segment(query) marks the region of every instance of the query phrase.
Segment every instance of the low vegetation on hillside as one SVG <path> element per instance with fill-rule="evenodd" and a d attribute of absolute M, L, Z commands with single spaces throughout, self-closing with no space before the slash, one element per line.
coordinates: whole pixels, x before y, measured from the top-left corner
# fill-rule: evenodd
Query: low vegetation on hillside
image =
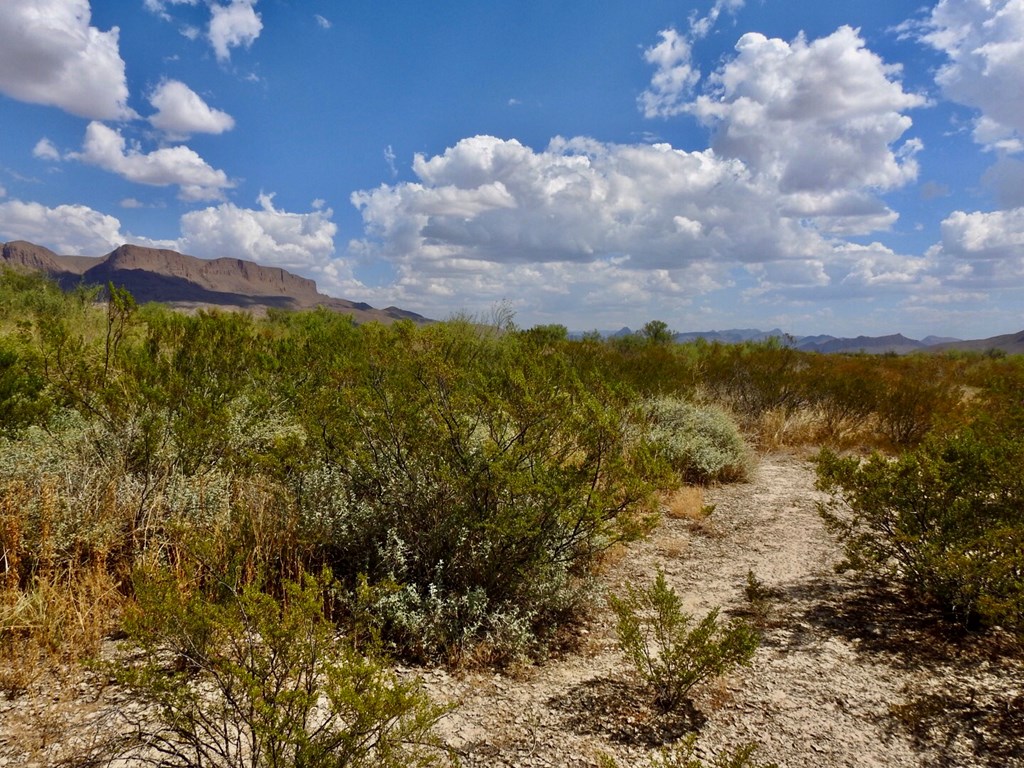
<path fill-rule="evenodd" d="M 541 658 L 564 645 L 599 597 L 595 577 L 612 545 L 642 536 L 656 522 L 658 494 L 681 485 L 741 480 L 756 449 L 796 443 L 884 450 L 866 462 L 825 452 L 819 460 L 822 485 L 837 499 L 825 512 L 856 566 L 881 571 L 970 626 L 1023 627 L 1021 482 L 1024 364 L 1012 356 L 813 356 L 772 343 L 676 345 L 659 328 L 625 339 L 571 338 L 559 325 L 520 330 L 508 319 L 356 325 L 347 317 L 322 310 L 254 317 L 241 313 L 178 314 L 111 288 L 105 302 L 86 290 L 66 294 L 39 278 L 7 272 L 0 276 L 0 691 L 17 697 L 48 664 L 75 663 L 95 655 L 103 638 L 119 631 L 145 652 L 143 663 L 125 679 L 173 725 L 155 735 L 182 765 L 210 746 L 197 696 L 244 703 L 243 710 L 224 713 L 236 741 L 202 763 L 233 765 L 238 751 L 266 753 L 264 764 L 354 765 L 434 759 L 438 753 L 425 734 L 440 712 L 386 672 L 388 657 L 428 663 L 502 665 Z M 730 652 L 730 664 L 749 659 L 749 635 L 717 635 L 709 629 L 707 653 Z M 689 684 L 667 678 L 678 660 L 648 660 L 659 695 L 684 695 Z M 620 614 L 644 609 L 636 594 Z M 627 653 L 649 658 L 632 640 Z M 342 743 L 349 758 L 330 761 Z"/>

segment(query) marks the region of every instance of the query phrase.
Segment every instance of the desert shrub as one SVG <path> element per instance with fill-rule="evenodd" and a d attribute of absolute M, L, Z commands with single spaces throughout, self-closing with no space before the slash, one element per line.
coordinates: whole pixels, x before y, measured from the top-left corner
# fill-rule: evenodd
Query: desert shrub
<path fill-rule="evenodd" d="M 17 339 L 0 337 L 0 434 L 14 436 L 20 428 L 46 421 L 50 405 L 44 391 L 45 382 L 39 361 L 27 345 Z"/>
<path fill-rule="evenodd" d="M 753 421 L 764 411 L 775 408 L 794 409 L 802 405 L 801 373 L 806 366 L 807 355 L 785 345 L 775 337 L 762 342 L 748 342 L 741 344 L 711 344 L 702 346 L 700 361 L 701 385 L 715 400 L 726 403 L 743 419 Z"/>
<path fill-rule="evenodd" d="M 727 482 L 743 479 L 747 475 L 750 461 L 748 448 L 738 428 L 725 411 L 715 405 L 697 405 L 677 398 L 663 397 L 644 401 L 644 410 L 650 425 L 646 435 L 657 455 L 664 459 L 682 481 L 692 483 Z"/>
<path fill-rule="evenodd" d="M 815 438 L 834 442 L 841 441 L 846 432 L 865 432 L 864 425 L 880 405 L 882 383 L 876 372 L 876 361 L 865 355 L 813 355 L 807 357 L 807 368 L 802 371 L 800 384 L 805 402 L 814 411 L 819 423 L 819 433 Z"/>
<path fill-rule="evenodd" d="M 694 625 L 694 617 L 683 611 L 681 600 L 675 591 L 668 586 L 663 572 L 659 569 L 654 582 L 646 588 L 628 587 L 625 597 L 610 596 L 609 601 L 617 619 L 616 631 L 620 647 L 640 676 L 652 690 L 656 706 L 665 711 L 675 708 L 695 685 L 751 662 L 758 643 L 757 635 L 753 628 L 741 621 L 719 622 L 716 608 Z"/>
<path fill-rule="evenodd" d="M 560 354 L 531 354 L 538 344 L 560 343 L 458 322 L 418 329 L 410 324 L 364 327 L 352 338 L 332 374 L 338 386 L 307 392 L 311 451 L 321 465 L 292 477 L 304 524 L 321 536 L 323 561 L 352 592 L 363 576 L 371 586 L 381 632 L 398 651 L 417 658 L 450 658 L 477 641 L 496 647 L 536 648 L 581 610 L 598 554 L 618 539 L 637 535 L 650 492 L 644 477 L 645 446 L 631 447 L 626 440 L 630 399 L 595 380 L 582 380 Z"/>
<path fill-rule="evenodd" d="M 0 527 L 5 553 L 5 572 L 8 582 L 28 588 L 39 573 L 81 568 L 98 563 L 116 567 L 125 545 L 127 520 L 132 520 L 138 499 L 137 487 L 123 475 L 118 461 L 107 461 L 110 456 L 96 453 L 94 447 L 102 432 L 75 411 L 63 411 L 55 415 L 47 429 L 33 426 L 21 431 L 16 439 L 0 439 L 0 488 L 3 492 L 0 507 Z"/>
<path fill-rule="evenodd" d="M 893 446 L 904 448 L 919 444 L 933 427 L 953 419 L 962 397 L 961 384 L 940 358 L 917 356 L 905 358 L 884 358 L 879 373 L 881 383 L 875 411 L 881 431 Z"/>
<path fill-rule="evenodd" d="M 817 459 L 818 487 L 833 494 L 832 500 L 820 506 L 827 524 L 845 545 L 847 567 L 882 574 L 901 582 L 915 598 L 939 605 L 952 619 L 968 627 L 997 625 L 1024 630 L 1024 521 L 1021 517 L 1024 487 L 1019 469 L 1024 456 L 1022 433 L 1013 423 L 981 423 L 948 436 L 931 436 L 920 447 L 892 459 L 876 453 L 864 462 L 823 451 Z"/>
<path fill-rule="evenodd" d="M 431 703 L 416 681 L 403 682 L 373 657 L 360 655 L 337 633 L 322 611 L 326 581 L 310 578 L 286 584 L 282 601 L 252 585 L 237 590 L 225 584 L 221 601 L 182 592 L 177 585 L 159 579 L 140 585 L 138 615 L 126 624 L 131 638 L 140 650 L 141 660 L 113 670 L 142 702 L 141 715 L 129 715 L 125 738 L 107 751 L 134 764 L 167 766 L 328 767 L 437 765 L 446 761 L 428 732 L 444 711 Z"/>
<path fill-rule="evenodd" d="M 693 396 L 700 378 L 700 371 L 698 367 L 699 351 L 695 345 L 671 343 L 665 336 L 666 330 L 652 327 L 649 333 L 643 332 L 635 335 L 612 338 L 602 346 L 601 365 L 606 378 L 612 377 L 628 385 L 633 391 L 646 396 L 674 395 L 679 396 Z M 568 354 L 575 354 L 587 348 L 591 343 L 584 340 L 573 345 L 575 349 L 566 350 Z"/>

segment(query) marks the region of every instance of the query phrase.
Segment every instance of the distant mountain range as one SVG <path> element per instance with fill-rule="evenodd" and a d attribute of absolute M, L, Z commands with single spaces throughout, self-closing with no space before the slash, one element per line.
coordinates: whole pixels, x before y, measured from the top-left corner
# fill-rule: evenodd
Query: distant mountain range
<path fill-rule="evenodd" d="M 919 351 L 940 352 L 953 350 L 974 351 L 998 350 L 1011 354 L 1024 354 L 1024 331 L 978 340 L 963 340 L 945 337 L 929 336 L 921 340 L 912 339 L 899 334 L 876 337 L 860 336 L 853 338 L 841 338 L 827 335 L 807 336 L 793 336 L 777 328 L 767 331 L 756 329 L 734 329 L 675 333 L 674 340 L 681 343 L 702 339 L 708 342 L 731 344 L 751 341 L 758 342 L 774 338 L 786 345 L 805 351 L 825 353 L 889 353 L 904 354 Z M 635 332 L 627 327 L 616 331 L 604 333 L 607 337 L 618 337 L 631 335 Z"/>
<path fill-rule="evenodd" d="M 376 309 L 367 304 L 330 297 L 318 292 L 315 282 L 279 268 L 261 266 L 253 262 L 231 258 L 202 259 L 169 250 L 123 245 L 101 257 L 59 255 L 42 246 L 23 241 L 3 243 L 0 263 L 13 269 L 44 272 L 66 288 L 81 284 L 106 286 L 108 282 L 129 290 L 138 302 L 159 301 L 178 308 L 222 307 L 258 311 L 273 307 L 288 309 L 307 309 L 320 306 L 351 315 L 360 323 L 375 320 L 386 322 L 403 319 L 424 323 L 428 320 L 421 315 L 394 307 Z"/>
<path fill-rule="evenodd" d="M 264 311 L 268 308 L 307 309 L 319 306 L 353 316 L 359 322 L 408 319 L 418 323 L 430 322 L 421 315 L 394 307 L 382 309 L 320 294 L 315 282 L 282 269 L 233 258 L 202 259 L 168 250 L 122 245 L 104 256 L 59 255 L 42 246 L 21 240 L 2 244 L 0 264 L 16 270 L 44 272 L 67 289 L 80 284 L 106 286 L 108 282 L 129 290 L 138 302 L 158 301 L 182 309 L 217 307 Z M 855 352 L 906 354 L 913 351 L 1000 350 L 1010 354 L 1024 354 L 1024 331 L 980 340 L 964 340 L 931 336 L 918 341 L 899 334 L 877 337 L 839 338 L 827 335 L 793 336 L 777 328 L 766 332 L 758 329 L 736 329 L 678 333 L 674 337 L 678 343 L 703 339 L 709 342 L 738 343 L 776 338 L 782 343 L 806 351 L 826 353 Z M 602 333 L 609 338 L 634 334 L 630 328 Z"/>

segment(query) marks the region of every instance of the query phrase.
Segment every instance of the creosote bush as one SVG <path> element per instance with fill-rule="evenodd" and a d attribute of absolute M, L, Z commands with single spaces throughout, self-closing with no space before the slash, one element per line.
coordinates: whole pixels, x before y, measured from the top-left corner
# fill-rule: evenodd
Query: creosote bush
<path fill-rule="evenodd" d="M 561 356 L 538 354 L 532 345 L 548 340 L 482 329 L 462 321 L 420 330 L 408 324 L 362 329 L 349 362 L 339 365 L 337 375 L 345 386 L 311 393 L 311 411 L 321 426 L 325 467 L 296 476 L 298 505 L 320 539 L 322 560 L 352 593 L 361 582 L 359 612 L 378 622 L 377 631 L 395 651 L 420 660 L 458 660 L 476 647 L 493 660 L 537 655 L 557 630 L 579 616 L 588 596 L 592 572 L 602 551 L 617 541 L 634 537 L 644 529 L 652 491 L 644 469 L 652 464 L 645 445 L 629 445 L 626 430 L 633 416 L 628 397 L 603 383 L 582 378 Z"/>
<path fill-rule="evenodd" d="M 876 453 L 865 461 L 824 451 L 817 457 L 818 487 L 831 493 L 833 499 L 819 507 L 827 525 L 845 545 L 847 568 L 886 575 L 904 585 L 914 598 L 935 604 L 954 620 L 968 628 L 1000 625 L 1018 632 L 1024 631 L 1024 485 L 1020 471 L 1024 450 L 1020 428 L 1024 423 L 1019 415 L 996 424 L 984 419 L 949 436 L 933 435 L 918 448 L 891 458 Z"/>
<path fill-rule="evenodd" d="M 749 665 L 759 643 L 757 635 L 753 628 L 741 621 L 720 622 L 716 608 L 694 625 L 694 617 L 684 612 L 678 595 L 666 582 L 664 572 L 659 569 L 653 583 L 645 588 L 628 587 L 625 596 L 609 596 L 609 602 L 617 618 L 616 631 L 620 647 L 640 676 L 652 690 L 655 706 L 664 711 L 670 711 L 680 704 L 694 686 L 740 666 Z"/>
<path fill-rule="evenodd" d="M 159 574 L 141 578 L 135 615 L 126 623 L 130 638 L 143 651 L 141 660 L 113 669 L 120 682 L 133 690 L 143 707 L 126 716 L 128 727 L 116 744 L 107 745 L 107 755 L 141 765 L 224 768 L 338 768 L 441 765 L 449 762 L 429 731 L 444 711 L 429 700 L 416 681 L 401 681 L 375 658 L 357 652 L 324 616 L 323 601 L 328 585 L 326 577 L 284 583 L 284 593 L 276 598 L 253 585 L 238 589 L 221 584 L 224 596 L 216 601 L 199 592 L 188 594 Z"/>

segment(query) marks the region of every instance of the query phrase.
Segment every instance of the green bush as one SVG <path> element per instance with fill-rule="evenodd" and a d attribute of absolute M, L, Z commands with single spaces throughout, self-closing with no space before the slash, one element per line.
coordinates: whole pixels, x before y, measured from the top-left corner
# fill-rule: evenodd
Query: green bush
<path fill-rule="evenodd" d="M 807 355 L 785 345 L 776 337 L 759 342 L 747 342 L 740 344 L 707 344 L 702 347 L 700 364 L 702 386 L 718 401 L 729 404 L 743 420 L 754 421 L 764 412 L 775 409 L 791 411 L 803 405 L 803 395 L 801 391 L 801 373 L 807 365 Z"/>
<path fill-rule="evenodd" d="M 615 541 L 636 535 L 651 491 L 644 477 L 644 446 L 631 447 L 626 438 L 631 416 L 627 398 L 598 382 L 583 381 L 562 356 L 529 354 L 536 340 L 459 322 L 419 329 L 407 324 L 364 327 L 335 373 L 344 386 L 310 393 L 312 411 L 321 425 L 316 441 L 323 467 L 295 476 L 296 497 L 304 519 L 322 538 L 322 559 L 351 592 L 363 577 L 370 586 L 361 609 L 377 615 L 381 634 L 397 651 L 419 659 L 455 659 L 478 642 L 490 646 L 489 655 L 510 657 L 541 650 L 552 634 L 581 612 L 598 555 Z"/>
<path fill-rule="evenodd" d="M 644 409 L 649 425 L 647 436 L 656 455 L 664 459 L 682 481 L 690 483 L 730 482 L 743 479 L 748 475 L 750 461 L 748 448 L 737 426 L 721 408 L 713 405 L 698 405 L 672 397 L 663 397 L 645 400 Z"/>
<path fill-rule="evenodd" d="M 287 583 L 281 601 L 250 585 L 237 591 L 224 584 L 225 599 L 217 602 L 197 593 L 183 594 L 178 585 L 156 578 L 138 584 L 139 606 L 135 619 L 128 622 L 129 635 L 141 651 L 141 659 L 113 671 L 133 692 L 143 706 L 138 716 L 125 715 L 131 725 L 112 755 L 142 765 L 225 768 L 336 768 L 364 766 L 427 766 L 448 762 L 429 732 L 444 710 L 432 704 L 417 682 L 402 682 L 376 659 L 358 654 L 325 618 L 322 603 L 326 582 L 308 577 L 301 583 Z"/>
<path fill-rule="evenodd" d="M 968 627 L 1000 625 L 1024 631 L 1024 484 L 1020 470 L 1024 456 L 1022 433 L 1014 423 L 979 424 L 949 436 L 932 436 L 918 448 L 892 459 L 876 453 L 865 462 L 824 451 L 817 458 L 818 488 L 834 494 L 820 509 L 827 524 L 845 545 L 847 567 L 885 575 L 904 584 L 915 598 L 935 603 L 954 620 Z"/>
<path fill-rule="evenodd" d="M 918 445 L 936 425 L 953 418 L 962 395 L 959 381 L 952 374 L 956 367 L 945 366 L 940 358 L 916 356 L 904 358 L 885 358 L 880 373 L 882 385 L 877 401 L 876 412 L 883 435 L 896 447 L 904 448 Z"/>
<path fill-rule="evenodd" d="M 694 617 L 684 612 L 679 596 L 667 583 L 660 568 L 654 582 L 645 589 L 628 587 L 625 597 L 611 596 L 609 602 L 617 618 L 616 631 L 620 647 L 642 678 L 653 691 L 655 705 L 663 711 L 673 710 L 695 685 L 729 671 L 735 667 L 749 665 L 758 645 L 758 637 L 753 628 L 743 622 L 734 620 L 726 624 L 719 623 L 717 609 L 711 611 L 694 626 Z"/>

